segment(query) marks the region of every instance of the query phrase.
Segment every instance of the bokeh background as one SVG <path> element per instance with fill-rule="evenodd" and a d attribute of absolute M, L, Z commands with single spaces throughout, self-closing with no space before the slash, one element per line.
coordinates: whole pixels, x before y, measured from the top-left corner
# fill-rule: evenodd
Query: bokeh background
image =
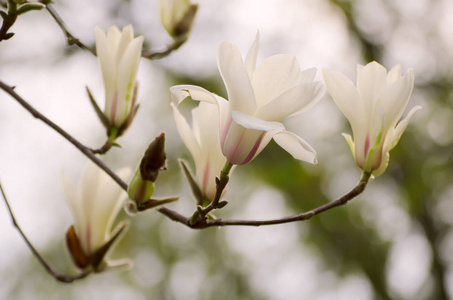
<path fill-rule="evenodd" d="M 113 170 L 126 166 L 134 168 L 149 143 L 163 130 L 167 136 L 168 170 L 159 176 L 156 191 L 158 197 L 179 195 L 180 201 L 168 207 L 188 216 L 194 212 L 195 202 L 176 161 L 180 157 L 192 162 L 176 130 L 170 108 L 168 86 L 185 83 L 196 84 L 225 96 L 225 90 L 216 66 L 216 46 L 224 40 L 237 44 L 244 57 L 259 30 L 261 37 L 259 60 L 277 53 L 295 54 L 303 70 L 312 67 L 338 70 L 355 79 L 357 62 L 363 64 L 375 60 L 389 68 L 400 63 L 403 70 L 415 68 L 416 84 L 409 106 L 422 105 L 396 148 L 392 151 L 390 164 L 385 174 L 371 182 L 364 193 L 345 207 L 337 208 L 304 222 L 259 228 L 237 227 L 213 228 L 197 231 L 171 221 L 154 210 L 131 218 L 123 211 L 117 220 L 130 218 L 132 227 L 113 254 L 114 258 L 130 257 L 136 264 L 131 270 L 93 275 L 69 285 L 56 282 L 37 262 L 12 224 L 5 203 L 0 203 L 0 299 L 305 299 L 316 300 L 339 299 L 357 300 L 378 299 L 453 299 L 453 129 L 452 85 L 453 79 L 453 2 L 449 0 L 285 0 L 200 0 L 198 13 L 188 43 L 168 57 L 157 61 L 142 60 L 138 74 L 140 110 L 131 128 L 119 141 L 123 149 L 113 148 L 103 159 Z M 216 214 L 223 218 L 265 219 L 300 213 L 335 199 L 350 190 L 361 177 L 341 133 L 350 131 L 350 126 L 327 94 L 311 111 L 286 121 L 287 127 L 306 139 L 317 150 L 319 164 L 314 166 L 296 161 L 272 142 L 251 164 L 236 168 L 226 198 L 231 203 Z M 19 224 L 35 246 L 52 265 L 63 272 L 75 274 L 63 242 L 65 233 L 73 221 L 64 199 L 61 176 L 64 171 L 76 183 L 88 160 L 65 140 L 41 122 L 35 119 L 4 92 L 0 91 L 0 177 Z M 11 39 L 0 43 L 0 80 L 17 87 L 16 91 L 47 116 L 88 146 L 95 148 L 103 144 L 105 132 L 84 94 L 88 85 L 102 108 L 104 95 L 101 75 L 96 58 L 75 46 L 67 47 L 61 30 L 46 11 L 22 15 L 12 29 L 17 34 Z M 158 0 L 55 1 L 55 6 L 73 34 L 89 45 L 94 45 L 94 26 L 133 25 L 136 32 L 146 37 L 147 49 L 160 50 L 171 40 L 160 24 Z M 194 104 L 182 104 L 188 111 Z"/>

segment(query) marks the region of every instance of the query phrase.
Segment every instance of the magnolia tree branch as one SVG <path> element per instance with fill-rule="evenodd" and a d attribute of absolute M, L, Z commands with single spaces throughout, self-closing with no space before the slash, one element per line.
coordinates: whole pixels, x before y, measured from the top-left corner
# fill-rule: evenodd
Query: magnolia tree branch
<path fill-rule="evenodd" d="M 61 17 L 57 12 L 52 5 L 46 3 L 46 8 L 47 10 L 61 29 L 65 35 L 67 42 L 68 46 L 75 45 L 84 50 L 87 50 L 95 56 L 97 55 L 95 49 L 88 47 L 72 34 L 69 31 L 69 30 Z M 166 49 L 159 51 L 148 51 L 146 50 L 142 52 L 142 57 L 147 59 L 154 60 L 161 59 L 166 57 L 179 48 L 187 41 L 187 37 L 185 36 L 183 37 L 174 39 L 171 44 L 167 45 Z"/>
<path fill-rule="evenodd" d="M 89 47 L 84 44 L 77 38 L 69 32 L 66 25 L 60 16 L 53 7 L 52 5 L 48 4 L 46 4 L 46 8 L 55 21 L 62 30 L 65 35 L 67 42 L 68 46 L 75 45 L 76 45 L 82 49 L 87 50 L 96 56 L 96 53 L 94 49 Z"/>
<path fill-rule="evenodd" d="M 201 229 L 214 226 L 253 226 L 274 225 L 307 220 L 316 215 L 331 209 L 345 204 L 363 192 L 372 174 L 364 172 L 360 181 L 350 192 L 336 200 L 326 204 L 307 212 L 292 216 L 270 220 L 233 220 L 211 219 L 206 218 L 206 215 L 213 210 L 224 207 L 228 202 L 219 200 L 228 182 L 228 175 L 233 165 L 226 163 L 217 180 L 217 189 L 214 201 L 206 207 L 199 207 L 196 213 L 190 218 L 182 215 L 177 212 L 165 207 L 156 209 L 162 214 L 172 220 L 180 223 L 194 229 Z M 94 155 L 91 149 L 85 146 L 34 108 L 15 92 L 13 88 L 0 81 L 0 88 L 10 95 L 17 101 L 36 118 L 38 118 L 65 138 L 109 175 L 123 190 L 127 191 L 128 185 L 120 178 L 106 165 L 98 158 Z"/>
<path fill-rule="evenodd" d="M 81 279 L 89 275 L 91 271 L 85 271 L 77 275 L 66 275 L 59 272 L 54 269 L 39 253 L 34 247 L 23 232 L 18 224 L 11 208 L 8 201 L 0 181 L 0 190 L 12 219 L 13 224 L 19 232 L 26 243 L 34 255 L 45 269 L 50 274 L 56 279 L 61 282 L 70 283 L 76 280 Z"/>

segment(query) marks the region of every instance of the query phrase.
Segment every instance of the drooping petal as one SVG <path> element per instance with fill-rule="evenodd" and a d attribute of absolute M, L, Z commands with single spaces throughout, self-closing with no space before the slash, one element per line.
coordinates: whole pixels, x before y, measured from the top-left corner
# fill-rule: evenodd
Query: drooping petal
<path fill-rule="evenodd" d="M 328 90 L 332 98 L 351 124 L 353 128 L 357 127 L 361 123 L 361 119 L 363 119 L 365 113 L 363 105 L 357 90 L 352 81 L 340 72 L 332 71 L 323 68 L 322 72 L 325 83 Z"/>
<path fill-rule="evenodd" d="M 252 81 L 253 90 L 254 90 L 258 107 L 260 107 L 278 97 L 286 91 L 301 83 L 301 71 L 296 59 L 293 55 L 285 55 L 284 54 L 272 56 L 267 58 L 258 66 L 253 74 Z"/>
<path fill-rule="evenodd" d="M 213 104 L 217 104 L 217 100 L 215 95 L 203 88 L 197 86 L 191 85 L 179 85 L 170 87 L 170 91 L 174 105 L 179 105 L 185 98 L 190 97 L 194 100 L 203 101 Z"/>
<path fill-rule="evenodd" d="M 316 155 L 316 151 L 305 141 L 294 133 L 287 131 L 279 131 L 274 134 L 273 137 L 277 144 L 290 154 L 296 159 L 308 162 L 313 164 L 317 163 Z"/>
<path fill-rule="evenodd" d="M 242 61 L 239 50 L 236 46 L 226 42 L 222 42 L 219 46 L 217 52 L 217 61 L 219 70 L 227 91 L 230 104 L 233 110 L 238 110 L 251 115 L 256 109 L 256 102 L 254 92 L 245 66 Z"/>
<path fill-rule="evenodd" d="M 414 106 L 409 112 L 405 118 L 401 120 L 395 128 L 389 132 L 389 135 L 384 146 L 384 151 L 389 151 L 395 147 L 408 125 L 410 120 L 415 113 L 417 111 L 421 109 L 423 107 L 419 106 Z"/>
<path fill-rule="evenodd" d="M 298 86 L 293 87 L 282 94 L 259 109 L 258 110 L 255 115 L 258 118 L 269 121 L 280 121 L 289 116 L 313 106 L 320 98 L 319 96 L 322 90 L 320 82 L 309 82 Z"/>

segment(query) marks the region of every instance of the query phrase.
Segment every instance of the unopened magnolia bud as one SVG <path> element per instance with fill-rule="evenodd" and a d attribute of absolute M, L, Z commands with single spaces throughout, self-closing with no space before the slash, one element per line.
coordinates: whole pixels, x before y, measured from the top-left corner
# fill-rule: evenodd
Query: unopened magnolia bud
<path fill-rule="evenodd" d="M 135 174 L 129 185 L 127 190 L 129 199 L 137 203 L 142 203 L 148 201 L 151 197 L 154 191 L 154 183 L 151 181 L 143 179 L 139 168 Z"/>
<path fill-rule="evenodd" d="M 149 146 L 145 153 L 143 158 L 140 164 L 139 170 L 141 174 L 141 179 L 154 182 L 157 178 L 158 174 L 161 169 L 165 169 L 166 154 L 165 151 L 165 134 L 161 133 Z"/>
<path fill-rule="evenodd" d="M 164 27 L 172 38 L 176 39 L 179 38 L 186 38 L 191 29 L 193 21 L 195 17 L 198 7 L 198 5 L 190 3 L 190 0 L 160 0 L 161 8 L 161 20 Z"/>

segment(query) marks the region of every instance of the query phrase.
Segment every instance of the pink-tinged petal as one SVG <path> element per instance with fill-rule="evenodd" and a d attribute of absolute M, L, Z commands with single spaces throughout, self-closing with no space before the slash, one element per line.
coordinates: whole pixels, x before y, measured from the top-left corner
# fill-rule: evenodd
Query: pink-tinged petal
<path fill-rule="evenodd" d="M 257 32 L 255 40 L 248 53 L 245 62 L 245 64 L 249 78 L 251 79 L 256 67 L 256 64 L 259 47 L 260 41 L 260 36 L 259 32 Z"/>
<path fill-rule="evenodd" d="M 352 128 L 356 128 L 360 123 L 360 125 L 365 121 L 362 121 L 365 117 L 364 107 L 357 90 L 352 81 L 340 72 L 332 71 L 323 68 L 322 73 L 327 89 L 336 104 L 351 124 Z"/>
<path fill-rule="evenodd" d="M 222 42 L 219 46 L 217 52 L 217 61 L 219 70 L 227 91 L 230 104 L 233 110 L 238 110 L 251 115 L 256 109 L 256 104 L 254 92 L 245 66 L 242 61 L 238 48 L 230 43 Z"/>
<path fill-rule="evenodd" d="M 280 121 L 289 116 L 307 109 L 313 106 L 321 98 L 322 90 L 322 85 L 318 82 L 308 82 L 290 89 L 278 97 L 268 103 L 259 109 L 258 110 L 255 115 L 257 118 L 269 121 Z"/>
<path fill-rule="evenodd" d="M 233 164 L 240 165 L 245 164 L 251 161 L 258 153 L 258 149 L 260 149 L 260 145 L 263 138 L 266 133 L 265 131 L 259 130 L 248 129 L 233 122 L 227 133 L 222 149 L 223 153 L 229 162 Z"/>
<path fill-rule="evenodd" d="M 309 163 L 316 164 L 317 162 L 316 155 L 316 151 L 305 141 L 294 133 L 287 131 L 279 131 L 274 134 L 273 138 L 277 144 L 290 154 L 296 159 L 304 161 Z"/>
<path fill-rule="evenodd" d="M 235 123 L 236 123 L 243 127 L 250 129 L 263 131 L 278 130 L 283 130 L 284 128 L 283 124 L 279 122 L 262 120 L 243 113 L 238 111 L 233 111 L 232 113 L 232 117 Z"/>
<path fill-rule="evenodd" d="M 252 81 L 253 90 L 254 90 L 258 107 L 260 107 L 278 97 L 286 91 L 301 83 L 301 73 L 299 65 L 296 59 L 293 55 L 285 55 L 284 54 L 272 56 L 267 58 L 258 66 L 253 74 Z"/>

